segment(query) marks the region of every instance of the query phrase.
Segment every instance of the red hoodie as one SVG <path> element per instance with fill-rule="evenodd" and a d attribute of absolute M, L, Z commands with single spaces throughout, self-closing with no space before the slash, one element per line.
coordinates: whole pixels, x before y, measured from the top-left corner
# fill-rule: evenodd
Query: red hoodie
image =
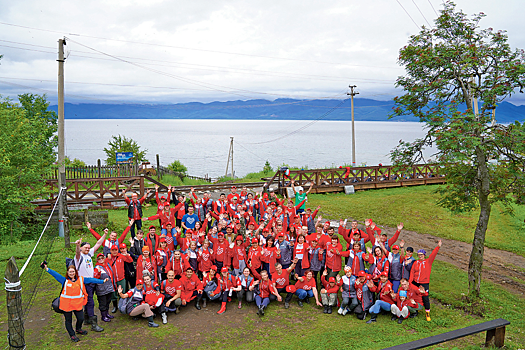
<path fill-rule="evenodd" d="M 440 247 L 438 246 L 433 250 L 428 259 L 418 260 L 414 262 L 411 269 L 409 282 L 413 281 L 417 283 L 430 283 L 430 276 L 431 272 L 432 264 L 438 252 Z"/>
<path fill-rule="evenodd" d="M 325 266 L 333 271 L 340 271 L 342 267 L 342 261 L 341 256 L 342 246 L 339 242 L 334 246 L 331 242 L 326 245 L 326 259 Z"/>

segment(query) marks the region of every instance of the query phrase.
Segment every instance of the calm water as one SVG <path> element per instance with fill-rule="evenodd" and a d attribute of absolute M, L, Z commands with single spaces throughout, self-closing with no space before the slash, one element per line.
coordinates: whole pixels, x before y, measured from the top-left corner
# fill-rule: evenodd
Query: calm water
<path fill-rule="evenodd" d="M 344 121 L 322 121 L 312 124 L 308 121 L 198 120 L 66 120 L 66 155 L 72 159 L 77 158 L 89 164 L 96 164 L 97 160 L 106 158 L 103 150 L 112 136 L 120 134 L 133 139 L 143 148 L 148 149 L 147 158 L 155 165 L 155 155 L 159 153 L 161 165 L 167 165 L 177 158 L 188 168 L 188 173 L 192 175 L 217 177 L 225 174 L 230 138 L 234 136 L 234 171 L 237 176 L 242 176 L 249 172 L 261 171 L 267 159 L 274 168 L 283 164 L 294 166 L 314 168 L 338 166 L 344 164 L 351 164 L 351 123 Z M 356 164 L 375 165 L 379 163 L 390 164 L 389 151 L 398 144 L 399 140 L 412 141 L 424 134 L 423 125 L 419 123 L 399 122 L 356 122 Z M 426 159 L 432 154 L 429 150 Z"/>

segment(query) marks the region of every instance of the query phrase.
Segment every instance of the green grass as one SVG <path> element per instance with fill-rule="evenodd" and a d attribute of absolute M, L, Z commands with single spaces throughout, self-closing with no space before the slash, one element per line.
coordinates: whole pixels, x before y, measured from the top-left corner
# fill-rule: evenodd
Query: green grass
<path fill-rule="evenodd" d="M 479 210 L 457 215 L 435 204 L 439 197 L 435 192 L 437 186 L 414 186 L 412 187 L 383 189 L 377 190 L 359 191 L 352 195 L 347 195 L 343 193 L 331 194 L 312 194 L 308 196 L 308 206 L 313 208 L 322 205 L 321 212 L 323 216 L 335 220 L 352 217 L 363 223 L 365 218 L 372 218 L 377 224 L 395 227 L 400 222 L 404 223 L 405 229 L 418 232 L 461 241 L 471 243 L 479 214 Z M 515 217 L 505 214 L 501 204 L 493 205 L 486 237 L 486 247 L 510 251 L 525 257 L 525 226 L 523 222 L 525 215 L 525 206 L 515 206 Z"/>

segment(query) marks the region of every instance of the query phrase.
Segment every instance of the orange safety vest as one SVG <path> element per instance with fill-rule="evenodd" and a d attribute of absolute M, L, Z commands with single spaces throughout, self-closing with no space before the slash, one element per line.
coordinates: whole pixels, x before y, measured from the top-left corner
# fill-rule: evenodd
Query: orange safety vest
<path fill-rule="evenodd" d="M 83 306 L 87 304 L 87 294 L 85 291 L 84 281 L 83 277 L 79 276 L 79 278 L 74 282 L 68 279 L 67 278 L 65 284 L 64 282 L 64 287 L 60 296 L 60 309 L 66 312 L 82 310 Z"/>

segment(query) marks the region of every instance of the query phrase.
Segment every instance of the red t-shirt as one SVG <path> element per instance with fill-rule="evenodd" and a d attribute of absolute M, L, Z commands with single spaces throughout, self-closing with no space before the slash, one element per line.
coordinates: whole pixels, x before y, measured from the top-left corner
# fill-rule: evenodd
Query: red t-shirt
<path fill-rule="evenodd" d="M 289 274 L 288 270 L 283 269 L 281 275 L 278 275 L 277 272 L 273 273 L 272 276 L 272 282 L 276 284 L 276 288 L 284 288 L 289 285 Z"/>
<path fill-rule="evenodd" d="M 178 290 L 182 290 L 182 285 L 180 281 L 176 279 L 174 279 L 171 283 L 167 280 L 163 281 L 161 285 L 161 291 L 166 293 L 173 297 L 174 296 L 175 296 Z"/>
<path fill-rule="evenodd" d="M 310 279 L 310 281 L 308 281 L 306 277 L 303 277 L 303 282 L 300 281 L 300 280 L 296 282 L 295 286 L 297 290 L 300 289 L 302 289 L 306 291 L 310 290 L 315 287 L 316 287 L 316 282 L 314 278 Z"/>

